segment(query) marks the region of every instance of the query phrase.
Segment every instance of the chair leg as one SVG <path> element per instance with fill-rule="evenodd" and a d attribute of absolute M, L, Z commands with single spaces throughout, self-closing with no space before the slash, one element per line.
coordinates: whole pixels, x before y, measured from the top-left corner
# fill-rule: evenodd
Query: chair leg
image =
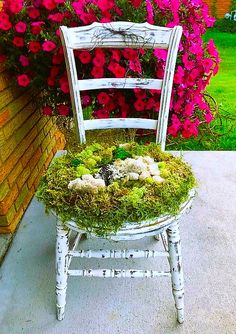
<path fill-rule="evenodd" d="M 174 298 L 177 311 L 177 319 L 179 323 L 184 323 L 184 283 L 182 266 L 181 245 L 180 239 L 179 226 L 178 222 L 174 222 L 167 230 L 168 245 L 169 257 L 170 268 L 172 283 L 172 290 Z"/>
<path fill-rule="evenodd" d="M 67 277 L 68 263 L 69 240 L 68 236 L 69 230 L 63 226 L 61 222 L 58 219 L 57 226 L 57 230 L 56 253 L 56 294 L 57 316 L 57 320 L 63 320 L 66 302 Z"/>

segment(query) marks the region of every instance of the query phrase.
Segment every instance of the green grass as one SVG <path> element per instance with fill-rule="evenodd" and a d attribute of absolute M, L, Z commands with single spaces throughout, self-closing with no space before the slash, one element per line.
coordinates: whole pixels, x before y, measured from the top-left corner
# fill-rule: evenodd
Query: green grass
<path fill-rule="evenodd" d="M 221 61 L 219 73 L 216 76 L 211 78 L 210 84 L 207 88 L 207 92 L 216 100 L 219 108 L 219 114 L 211 124 L 211 130 L 195 139 L 185 140 L 178 140 L 178 143 L 174 143 L 168 147 L 169 149 L 198 150 L 236 150 L 236 34 L 233 34 L 224 32 L 220 32 L 215 29 L 211 29 L 204 35 L 204 39 L 206 42 L 211 38 L 213 39 L 220 54 Z"/>

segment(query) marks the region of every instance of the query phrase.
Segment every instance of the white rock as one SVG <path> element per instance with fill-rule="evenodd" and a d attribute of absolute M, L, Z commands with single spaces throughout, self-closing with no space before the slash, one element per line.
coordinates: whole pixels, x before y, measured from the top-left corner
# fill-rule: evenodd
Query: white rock
<path fill-rule="evenodd" d="M 148 156 L 144 156 L 146 157 L 143 157 L 143 162 L 144 162 L 148 164 L 153 164 L 154 163 L 154 159 Z"/>
<path fill-rule="evenodd" d="M 157 181 L 155 182 L 160 182 L 160 183 L 164 182 L 164 179 L 162 177 L 155 175 L 154 177 L 153 175 L 153 180 Z"/>
<path fill-rule="evenodd" d="M 86 174 L 82 176 L 82 180 L 93 180 L 94 179 L 92 175 L 90 174 Z"/>
<path fill-rule="evenodd" d="M 139 174 L 137 173 L 131 172 L 127 174 L 127 175 L 130 181 L 131 180 L 138 180 L 139 178 Z"/>
<path fill-rule="evenodd" d="M 75 187 L 76 185 L 81 183 L 81 179 L 79 178 L 76 179 L 71 181 L 70 181 L 68 185 L 68 189 L 71 189 Z"/>
<path fill-rule="evenodd" d="M 97 182 L 94 182 L 94 186 L 95 185 L 98 187 L 105 187 L 106 185 L 105 186 L 105 181 L 102 179 L 95 179 L 93 180 Z"/>
<path fill-rule="evenodd" d="M 148 171 L 144 171 L 139 175 L 139 179 L 142 180 L 143 180 L 151 176 L 149 172 Z"/>
<path fill-rule="evenodd" d="M 160 175 L 160 172 L 157 164 L 155 163 L 150 165 L 149 164 L 148 168 L 151 175 L 156 176 Z"/>

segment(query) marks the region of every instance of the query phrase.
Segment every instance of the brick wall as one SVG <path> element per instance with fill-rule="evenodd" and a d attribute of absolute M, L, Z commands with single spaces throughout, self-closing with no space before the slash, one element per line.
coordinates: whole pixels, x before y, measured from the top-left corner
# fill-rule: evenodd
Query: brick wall
<path fill-rule="evenodd" d="M 210 9 L 211 14 L 216 16 L 216 18 L 222 18 L 224 17 L 226 13 L 230 11 L 231 3 L 232 5 L 232 0 L 204 0 L 205 3 L 207 3 Z"/>
<path fill-rule="evenodd" d="M 64 147 L 64 138 L 54 124 L 51 118 L 42 116 L 39 111 L 35 108 L 30 91 L 22 93 L 22 91 L 14 89 L 11 85 L 11 76 L 0 66 L 0 233 L 9 233 L 14 231 L 36 190 L 39 180 L 43 172 L 47 167 L 56 151 Z"/>

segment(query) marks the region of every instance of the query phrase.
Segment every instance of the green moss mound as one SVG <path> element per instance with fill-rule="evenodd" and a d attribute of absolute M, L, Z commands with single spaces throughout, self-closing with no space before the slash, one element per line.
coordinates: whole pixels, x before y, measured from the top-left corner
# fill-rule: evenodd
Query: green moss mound
<path fill-rule="evenodd" d="M 68 220 L 73 220 L 77 223 L 78 227 L 101 236 L 105 236 L 120 229 L 124 222 L 137 222 L 154 218 L 164 214 L 177 214 L 179 207 L 187 199 L 190 190 L 197 185 L 190 166 L 185 163 L 181 158 L 174 157 L 170 154 L 162 152 L 157 144 L 141 145 L 134 143 L 130 143 L 122 147 L 118 145 L 111 146 L 98 144 L 86 145 L 80 146 L 76 153 L 68 153 L 61 157 L 55 159 L 42 179 L 37 193 L 37 197 L 44 202 L 48 210 L 53 210 L 60 218 L 64 222 Z M 129 180 L 125 178 L 114 180 L 109 184 L 104 187 L 97 188 L 96 191 L 89 191 L 74 189 L 68 189 L 69 182 L 86 174 L 94 175 L 103 167 L 111 164 L 115 161 L 129 157 L 134 158 L 138 156 L 149 156 L 155 160 L 158 165 L 160 172 L 160 176 L 165 179 L 163 183 L 155 182 L 151 177 L 144 180 Z"/>

